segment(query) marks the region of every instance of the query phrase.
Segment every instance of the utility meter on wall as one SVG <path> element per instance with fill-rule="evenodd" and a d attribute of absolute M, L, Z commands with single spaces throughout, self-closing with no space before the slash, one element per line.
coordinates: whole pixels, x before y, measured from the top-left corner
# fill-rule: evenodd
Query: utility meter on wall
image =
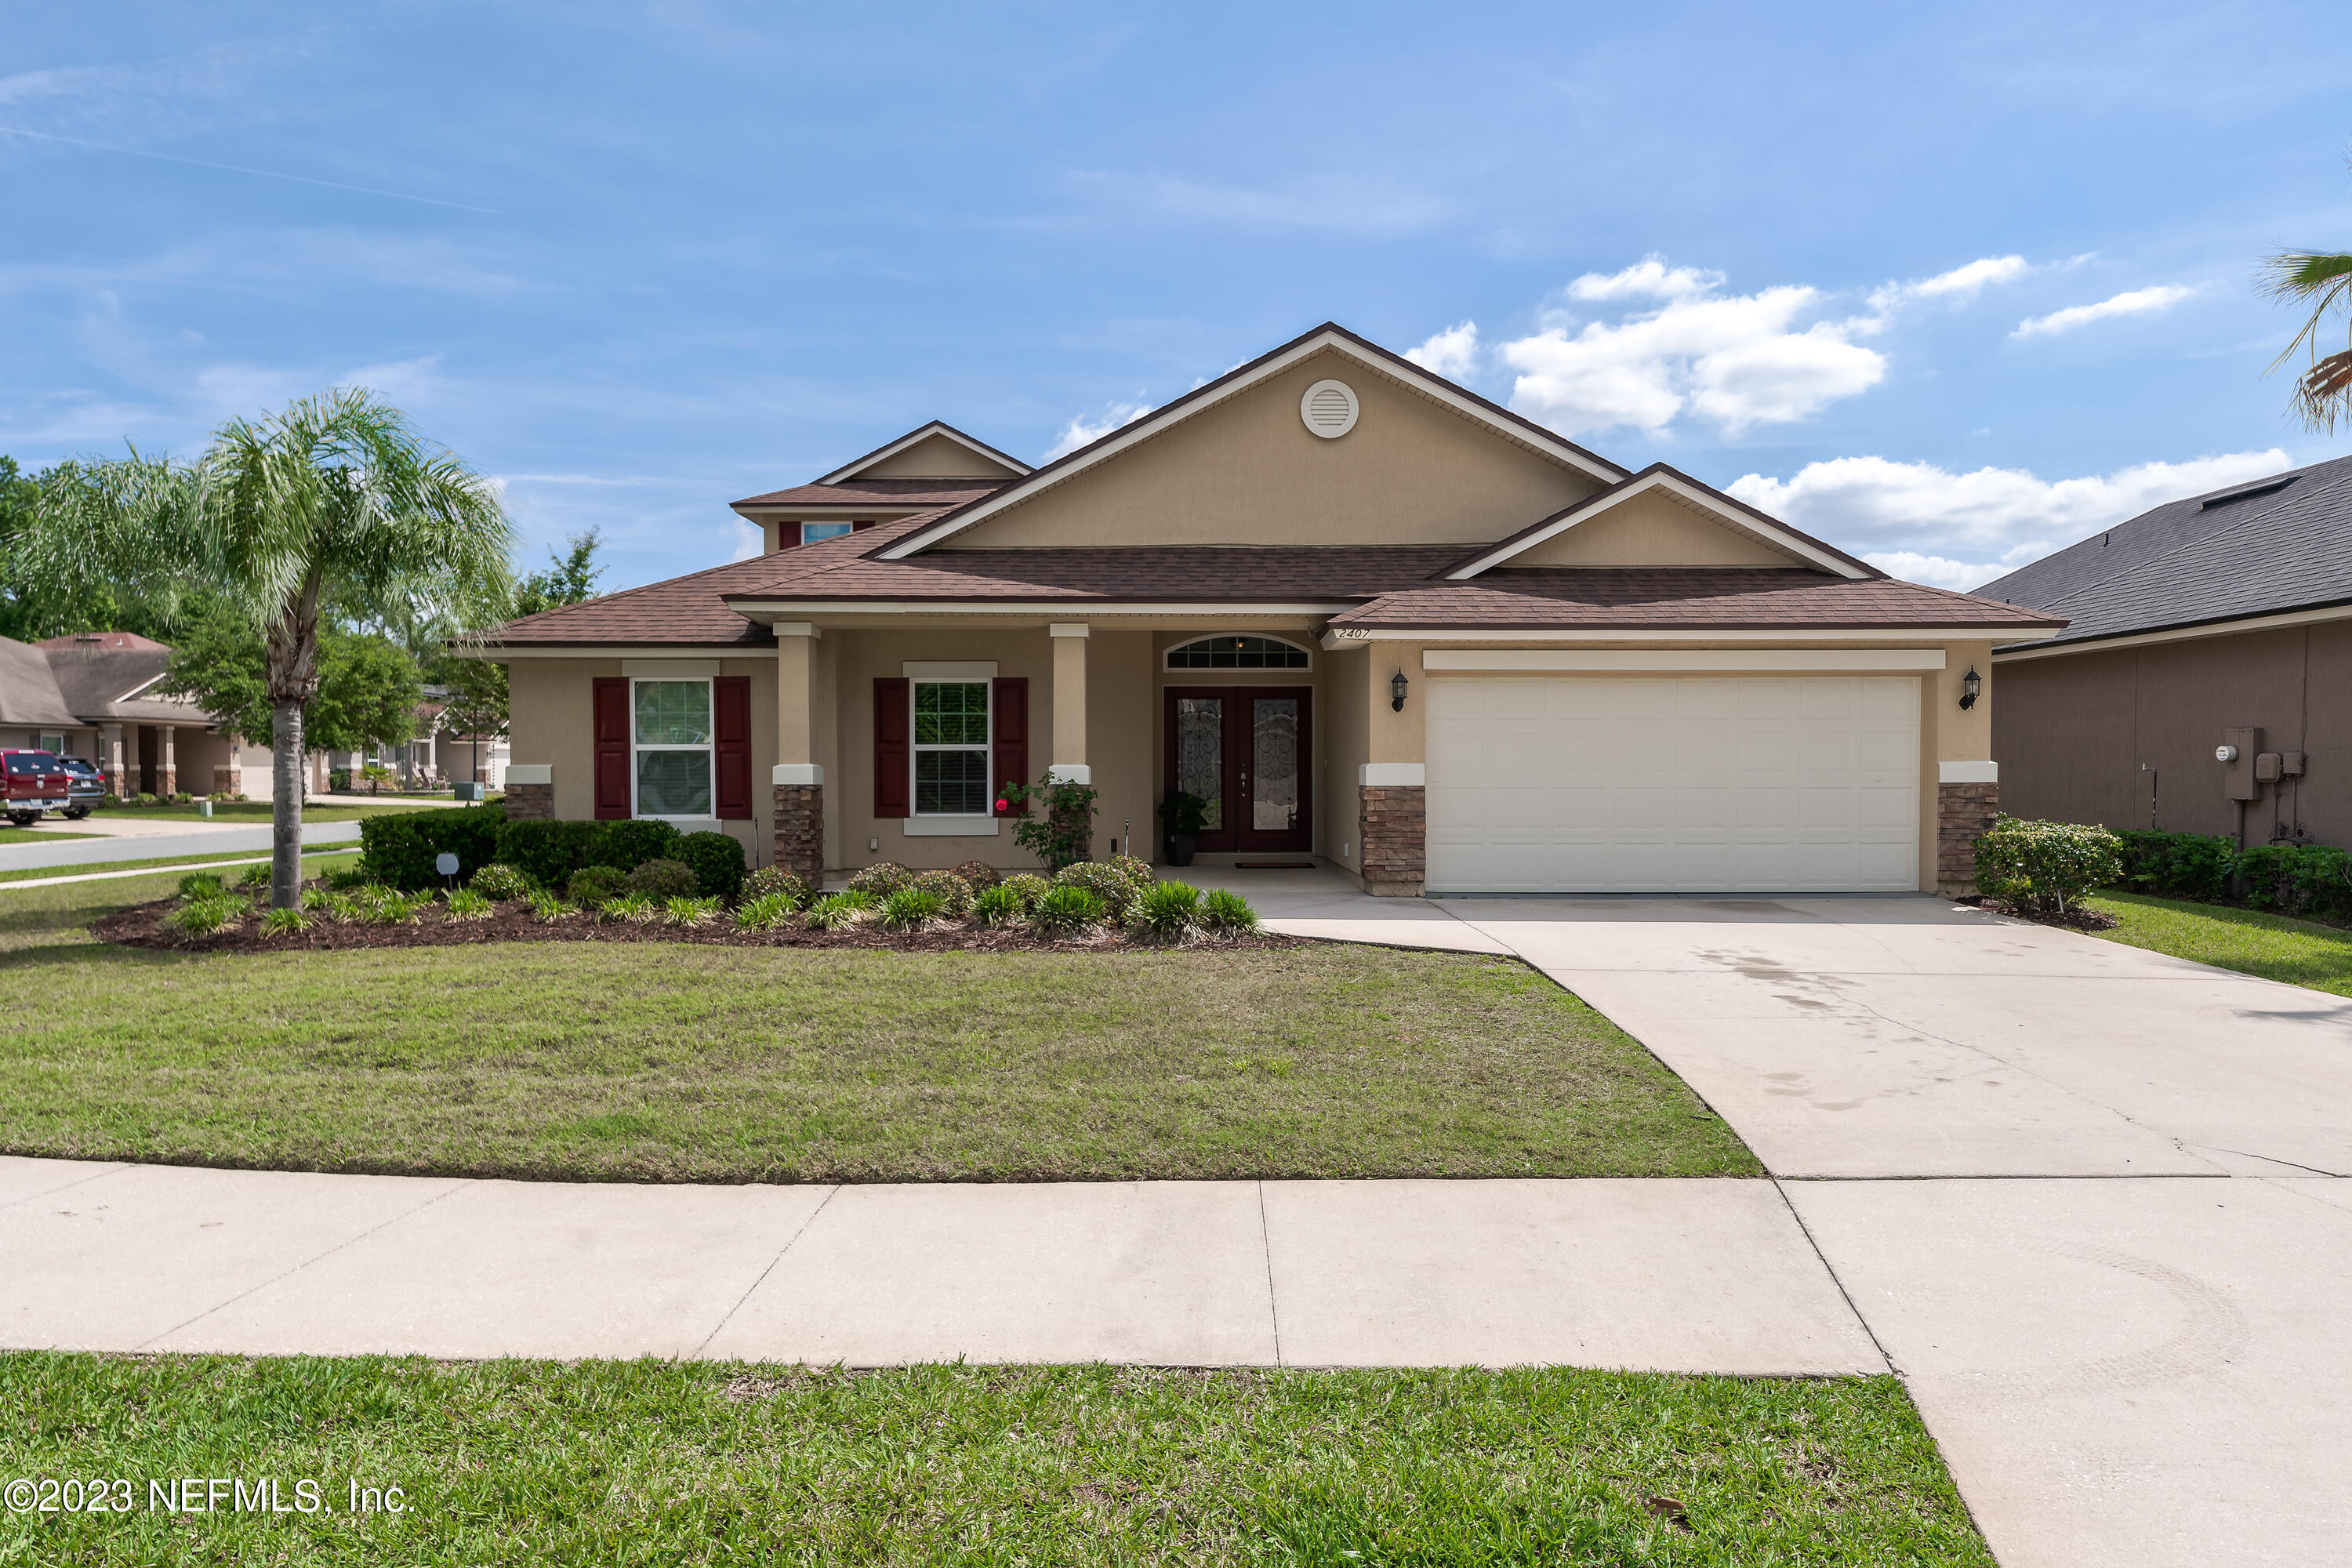
<path fill-rule="evenodd" d="M 2239 753 L 2237 746 L 2223 744 L 2216 747 L 2215 753 L 2216 761 L 2224 763 L 2230 763 L 2237 760 Z"/>

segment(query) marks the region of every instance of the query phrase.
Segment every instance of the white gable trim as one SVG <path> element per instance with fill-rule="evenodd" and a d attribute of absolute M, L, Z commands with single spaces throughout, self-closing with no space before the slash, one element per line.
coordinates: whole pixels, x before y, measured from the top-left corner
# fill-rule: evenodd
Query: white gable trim
<path fill-rule="evenodd" d="M 1025 476 L 1033 471 L 1030 467 L 1004 453 L 992 449 L 940 421 L 934 420 L 842 468 L 817 479 L 814 484 L 835 484 L 855 477 L 932 436 L 941 436 L 988 460 L 1011 468 L 1017 475 Z"/>
<path fill-rule="evenodd" d="M 1755 537 L 1809 563 L 1845 578 L 1860 580 L 1871 575 L 1848 561 L 1764 519 L 1725 505 L 1721 499 L 1668 471 L 1654 471 L 1564 510 L 1545 524 L 1501 544 L 1446 574 L 1447 581 L 1466 581 L 1635 497 L 1659 489 L 1716 519 L 1723 525 Z"/>
<path fill-rule="evenodd" d="M 1044 488 L 1039 481 L 1057 484 L 1247 390 L 1286 372 L 1314 354 L 1330 350 L 1374 373 L 1405 384 L 1445 407 L 1521 445 L 1536 449 L 1606 484 L 1621 483 L 1626 473 L 1539 428 L 1503 421 L 1457 386 L 1405 361 L 1374 357 L 1346 335 L 1326 328 L 1208 389 L 1208 395 L 1184 397 L 1140 418 L 1081 451 L 1035 472 L 938 523 L 894 542 L 874 557 L 882 560 L 906 559 L 985 520 Z"/>

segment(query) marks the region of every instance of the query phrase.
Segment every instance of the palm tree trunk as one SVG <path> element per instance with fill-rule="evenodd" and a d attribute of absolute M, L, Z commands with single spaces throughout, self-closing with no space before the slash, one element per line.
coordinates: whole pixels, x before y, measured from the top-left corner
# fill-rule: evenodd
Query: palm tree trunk
<path fill-rule="evenodd" d="M 280 702 L 274 707 L 271 908 L 279 909 L 299 908 L 301 890 L 301 814 L 306 784 L 303 735 L 303 706 L 298 702 Z"/>

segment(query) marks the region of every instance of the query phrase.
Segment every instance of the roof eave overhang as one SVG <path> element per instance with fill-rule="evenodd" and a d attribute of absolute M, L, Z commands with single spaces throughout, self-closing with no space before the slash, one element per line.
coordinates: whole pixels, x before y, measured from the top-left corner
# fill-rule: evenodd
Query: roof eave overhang
<path fill-rule="evenodd" d="M 1461 626 L 1442 625 L 1400 626 L 1384 624 L 1377 626 L 1333 626 L 1329 634 L 1340 647 L 1351 642 L 1402 641 L 1685 641 L 1702 644 L 1754 642 L 1881 641 L 1889 644 L 1986 640 L 2015 628 L 1943 625 L 1818 626 L 1587 626 L 1569 627 L 1538 625 Z"/>
<path fill-rule="evenodd" d="M 1344 354 L 1376 373 L 1407 384 L 1436 402 L 1610 486 L 1623 480 L 1625 471 L 1580 447 L 1333 324 L 1327 324 L 1210 382 L 1129 425 L 1033 471 L 992 495 L 970 501 L 876 553 L 878 560 L 903 560 L 1007 508 L 1055 485 L 1287 370 L 1314 354 L 1328 351 Z"/>
<path fill-rule="evenodd" d="M 1995 657 L 2002 662 L 2080 653 L 2107 651 L 2137 646 L 2233 635 L 2352 619 L 2352 600 L 2337 600 L 2288 609 L 2172 623 L 2057 641 L 2045 640 L 2000 644 L 1995 647 Z"/>

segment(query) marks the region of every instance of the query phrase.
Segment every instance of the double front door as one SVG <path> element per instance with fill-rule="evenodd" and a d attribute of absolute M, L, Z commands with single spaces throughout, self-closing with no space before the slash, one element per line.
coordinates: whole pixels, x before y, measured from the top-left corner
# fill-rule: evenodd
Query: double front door
<path fill-rule="evenodd" d="M 1205 800 L 1209 809 L 1198 847 L 1213 852 L 1307 852 L 1312 847 L 1311 690 L 1304 687 L 1170 687 L 1165 691 L 1164 791 L 1188 793 Z"/>

